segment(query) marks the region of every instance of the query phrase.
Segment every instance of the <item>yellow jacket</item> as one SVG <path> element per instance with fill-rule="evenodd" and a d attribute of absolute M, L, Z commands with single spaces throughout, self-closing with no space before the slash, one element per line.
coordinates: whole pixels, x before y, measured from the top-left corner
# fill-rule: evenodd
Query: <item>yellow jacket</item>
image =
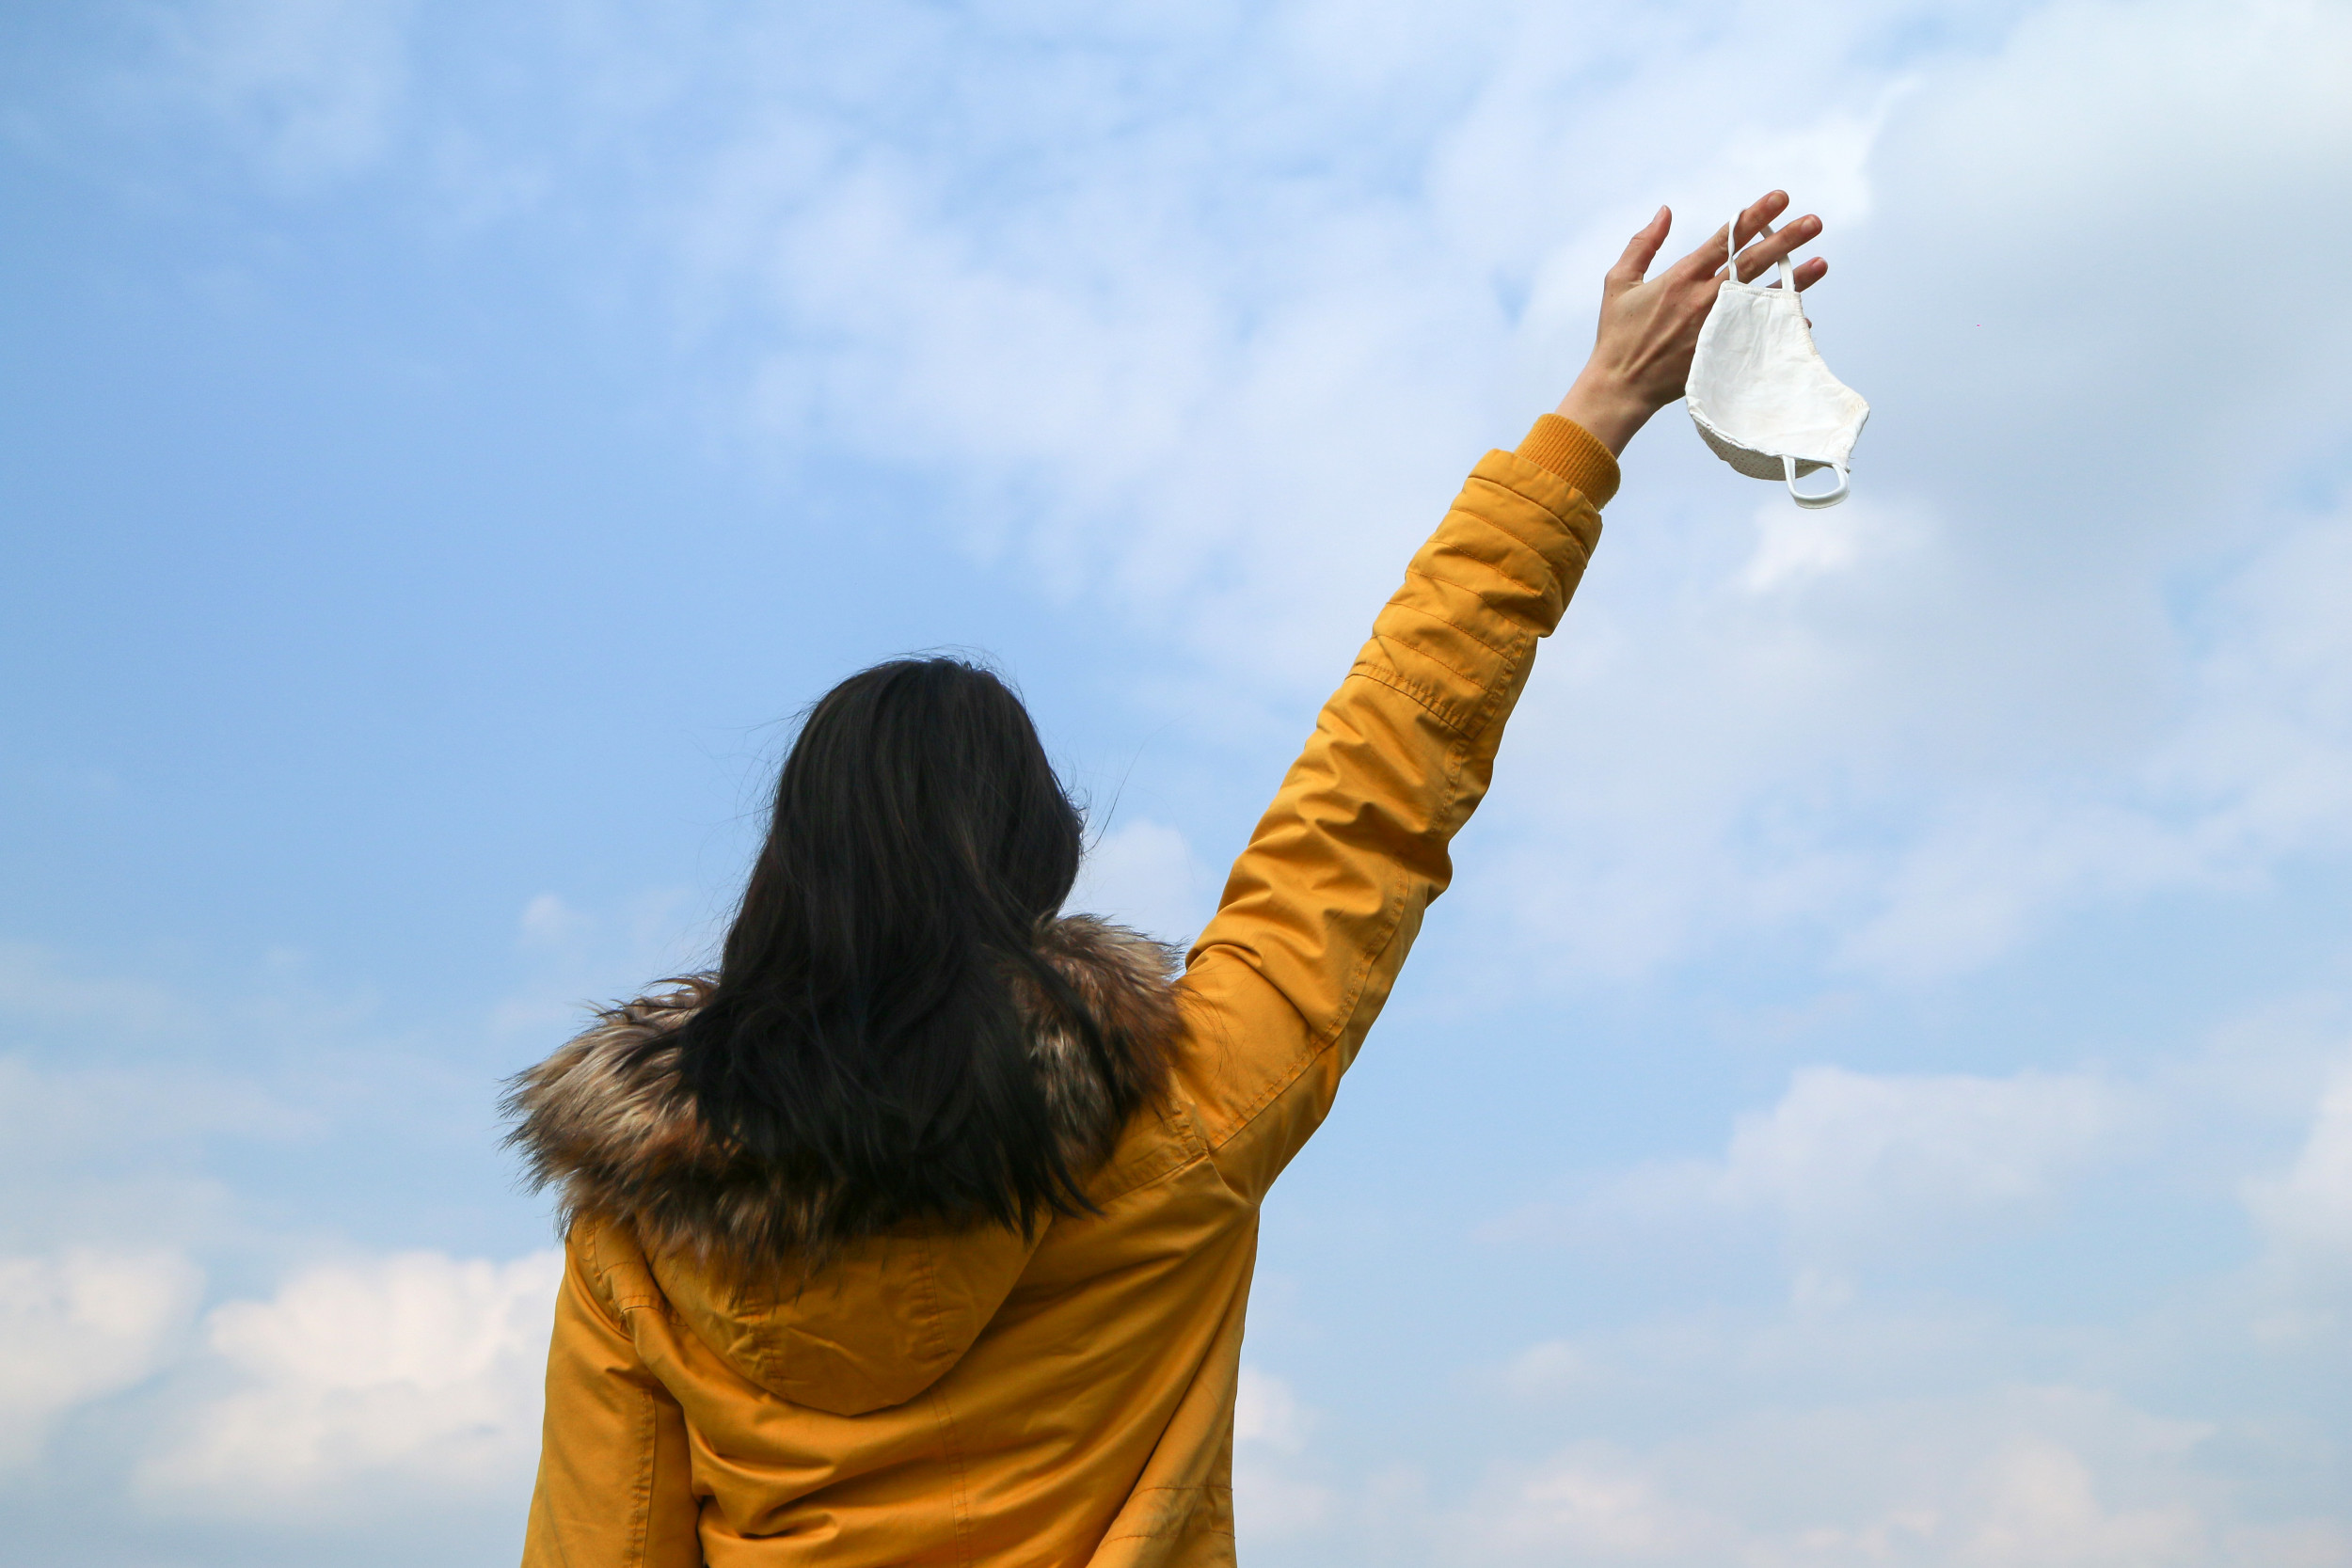
<path fill-rule="evenodd" d="M 1232 871 L 1220 905 L 1175 984 L 1174 1069 L 1160 1102 L 1132 1119 L 1087 1189 L 1097 1213 L 1055 1219 L 1030 1239 L 1002 1230 L 891 1235 L 852 1244 L 805 1288 L 723 1281 L 674 1254 L 648 1255 L 627 1215 L 584 1215 L 572 1227 L 548 1365 L 544 1447 L 523 1558 L 528 1568 L 779 1568 L 801 1564 L 1193 1565 L 1233 1561 L 1230 1472 L 1237 1372 L 1263 1196 L 1321 1121 L 1451 866 L 1447 847 L 1486 789 L 1501 735 L 1534 659 L 1580 579 L 1618 478 L 1614 459 L 1581 427 L 1547 415 L 1515 453 L 1488 452 L 1408 570 Z"/>

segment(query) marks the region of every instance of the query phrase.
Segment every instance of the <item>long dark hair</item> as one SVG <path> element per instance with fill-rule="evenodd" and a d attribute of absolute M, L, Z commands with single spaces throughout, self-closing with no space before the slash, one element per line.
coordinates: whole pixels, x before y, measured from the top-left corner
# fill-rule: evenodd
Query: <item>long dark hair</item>
<path fill-rule="evenodd" d="M 991 1221 L 1029 1230 L 1047 1213 L 1082 1211 L 1081 1184 L 1032 1065 L 1021 996 L 1048 1010 L 1092 1058 L 1105 1060 L 1103 1036 L 1067 979 L 1039 953 L 1039 934 L 1069 895 L 1081 862 L 1083 817 L 1058 782 L 1022 700 L 992 671 L 948 657 L 882 663 L 842 681 L 809 710 L 777 784 L 771 825 L 726 940 L 715 985 L 678 1036 L 680 1075 L 707 1128 L 739 1152 L 825 1198 L 821 1229 L 835 1236 L 864 1235 L 907 1220 Z"/>

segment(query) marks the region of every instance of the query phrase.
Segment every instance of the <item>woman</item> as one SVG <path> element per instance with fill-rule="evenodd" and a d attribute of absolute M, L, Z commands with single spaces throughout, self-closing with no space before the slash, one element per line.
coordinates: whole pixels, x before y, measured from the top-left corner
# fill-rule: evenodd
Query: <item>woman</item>
<path fill-rule="evenodd" d="M 1608 276 L 1595 355 L 1564 401 L 1513 453 L 1489 452 L 1420 552 L 1232 873 L 1219 909 L 1183 965 L 1145 938 L 1059 910 L 1078 870 L 1082 830 L 1016 697 L 987 673 L 945 659 L 889 663 L 845 681 L 813 709 L 781 775 L 773 821 L 715 974 L 618 1009 L 516 1084 L 509 1101 L 536 1180 L 557 1187 L 567 1222 L 567 1260 L 550 1354 L 544 1447 L 524 1561 L 550 1565 L 1204 1564 L 1233 1560 L 1230 1466 L 1236 1381 L 1261 1199 L 1324 1117 L 1450 866 L 1446 847 L 1485 792 L 1506 716 L 1586 564 L 1627 440 L 1680 389 L 1726 253 L 1724 233 L 1645 282 L 1670 222 L 1662 208 Z M 1820 231 L 1811 217 L 1771 231 L 1788 198 L 1775 191 L 1740 215 L 1740 275 L 1753 278 Z"/>

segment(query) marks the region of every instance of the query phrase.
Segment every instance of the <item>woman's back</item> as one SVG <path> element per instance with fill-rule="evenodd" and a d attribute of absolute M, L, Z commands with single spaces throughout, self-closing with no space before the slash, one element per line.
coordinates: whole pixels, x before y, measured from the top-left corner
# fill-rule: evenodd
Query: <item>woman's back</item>
<path fill-rule="evenodd" d="M 546 1449 L 526 1561 L 566 1564 L 1213 1563 L 1232 1560 L 1230 1446 L 1260 1200 L 1317 1124 L 1386 996 L 1426 908 L 1451 876 L 1446 845 L 1485 792 L 1504 719 L 1588 558 L 1616 470 L 1609 453 L 1569 422 L 1548 416 L 1518 454 L 1489 453 L 1409 571 L 1255 833 L 1181 978 L 1163 977 L 1138 940 L 1065 921 L 1043 942 L 1100 1020 L 1165 1031 L 1166 1087 L 1124 1122 L 1084 1190 L 1089 1212 L 1056 1215 L 1029 1240 L 1009 1227 L 911 1225 L 849 1243 L 804 1282 L 787 1272 L 733 1270 L 675 1243 L 648 1256 L 632 1215 L 589 1202 L 574 1228 L 550 1371 Z M 593 1033 L 541 1069 L 519 1097 L 524 1110 L 573 1133 L 568 1150 L 534 1149 L 553 1176 L 681 1147 L 643 1113 L 659 1087 L 596 1072 Z M 577 1093 L 602 1094 L 611 1148 L 580 1142 Z M 648 1012 L 628 1025 L 659 1035 L 666 1021 Z M 614 1530 L 614 1497 L 629 1498 L 628 1527 Z"/>
<path fill-rule="evenodd" d="M 1230 1426 L 1243 1314 L 1255 1250 L 1255 1209 L 1223 1181 L 1189 1117 L 1173 1107 L 1136 1117 L 1090 1191 L 1100 1213 L 1054 1222 L 1031 1243 L 1004 1228 L 878 1238 L 854 1245 L 807 1286 L 729 1285 L 678 1259 L 648 1260 L 624 1225 L 598 1224 L 574 1242 L 564 1340 L 584 1359 L 550 1379 L 596 1402 L 612 1397 L 606 1368 L 642 1365 L 627 1441 L 582 1479 L 577 1530 L 567 1531 L 545 1486 L 533 1522 L 533 1556 L 547 1561 L 696 1564 L 1219 1561 L 1231 1560 Z M 608 1489 L 620 1485 L 643 1500 L 644 1556 L 613 1555 Z M 571 1418 L 551 1399 L 549 1421 Z"/>

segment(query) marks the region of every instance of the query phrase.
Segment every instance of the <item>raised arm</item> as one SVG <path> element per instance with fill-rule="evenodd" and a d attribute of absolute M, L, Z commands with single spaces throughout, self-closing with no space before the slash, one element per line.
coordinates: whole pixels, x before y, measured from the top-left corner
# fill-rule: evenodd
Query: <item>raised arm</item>
<path fill-rule="evenodd" d="M 1184 989 L 1193 1035 L 1179 1073 L 1229 1182 L 1254 1200 L 1327 1114 L 1339 1082 L 1385 1001 L 1427 907 L 1451 880 L 1450 842 L 1485 795 L 1506 721 L 1530 673 L 1536 642 L 1555 626 L 1600 535 L 1599 512 L 1619 483 L 1615 455 L 1654 411 L 1679 397 L 1696 336 L 1720 281 L 1724 231 L 1655 278 L 1645 277 L 1672 221 L 1662 208 L 1608 275 L 1595 355 L 1556 414 L 1543 417 L 1515 452 L 1490 451 L 1475 467 L 1434 535 L 1422 546 L 1231 873 L 1218 911 L 1191 952 Z M 1813 218 L 1769 230 L 1788 199 L 1775 191 L 1740 216 L 1740 237 L 1770 235 L 1740 255 L 1741 277 L 1754 277 L 1820 230 Z M 1798 272 L 1800 287 L 1817 280 L 1826 267 L 1816 261 Z"/>

